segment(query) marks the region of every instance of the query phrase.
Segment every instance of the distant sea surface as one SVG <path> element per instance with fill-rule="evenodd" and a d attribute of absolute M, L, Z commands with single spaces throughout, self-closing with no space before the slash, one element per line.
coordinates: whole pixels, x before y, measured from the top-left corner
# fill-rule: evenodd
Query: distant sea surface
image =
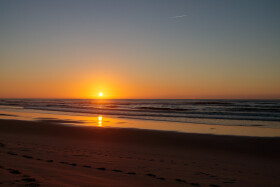
<path fill-rule="evenodd" d="M 280 100 L 189 100 L 185 99 L 179 100 L 126 100 L 108 100 L 104 99 L 100 100 L 82 99 L 0 99 L 0 105 L 13 107 L 16 109 L 32 109 L 48 111 L 57 111 L 87 114 L 102 115 L 109 115 L 117 117 L 148 120 L 165 121 L 188 123 L 208 124 L 215 125 L 248 126 L 254 126 L 274 128 L 280 128 Z"/>

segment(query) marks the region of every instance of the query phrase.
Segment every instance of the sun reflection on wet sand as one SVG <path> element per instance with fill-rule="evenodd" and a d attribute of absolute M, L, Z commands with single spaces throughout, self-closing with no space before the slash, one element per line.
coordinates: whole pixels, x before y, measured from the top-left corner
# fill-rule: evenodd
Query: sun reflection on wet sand
<path fill-rule="evenodd" d="M 254 136 L 275 137 L 280 136 L 280 129 L 264 128 L 257 127 L 235 126 L 211 125 L 202 124 L 184 123 L 176 122 L 154 121 L 118 118 L 106 116 L 98 115 L 92 115 L 69 113 L 55 112 L 58 114 L 51 114 L 44 111 L 41 111 L 29 109 L 24 109 L 23 112 L 16 111 L 10 110 L 0 110 L 0 119 L 12 119 L 21 120 L 42 121 L 42 118 L 48 119 L 48 121 L 53 120 L 57 121 L 60 120 L 64 120 L 73 121 L 71 124 L 67 123 L 67 125 L 92 126 L 95 126 L 104 128 L 108 127 L 121 128 L 130 128 L 145 129 L 154 130 L 173 131 L 189 133 L 215 134 L 222 135 Z M 78 121 L 81 123 L 75 123 L 74 121 Z"/>
<path fill-rule="evenodd" d="M 102 116 L 99 116 L 98 119 L 98 126 L 101 127 L 102 127 Z"/>

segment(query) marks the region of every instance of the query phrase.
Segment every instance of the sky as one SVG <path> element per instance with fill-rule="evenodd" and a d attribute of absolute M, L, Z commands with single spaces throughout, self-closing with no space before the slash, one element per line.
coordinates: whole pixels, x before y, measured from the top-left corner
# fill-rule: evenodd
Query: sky
<path fill-rule="evenodd" d="M 0 8 L 0 98 L 97 98 L 99 92 L 103 92 L 104 98 L 135 99 L 243 99 L 280 99 L 280 1 L 276 0 L 138 0 L 50 0 L 46 1 L 38 0 L 1 0 Z"/>

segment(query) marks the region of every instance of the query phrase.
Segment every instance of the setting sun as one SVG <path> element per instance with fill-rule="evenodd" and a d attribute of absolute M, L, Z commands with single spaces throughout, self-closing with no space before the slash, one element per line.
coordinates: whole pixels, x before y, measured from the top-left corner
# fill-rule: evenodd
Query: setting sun
<path fill-rule="evenodd" d="M 99 96 L 102 97 L 103 95 L 102 91 L 101 93 L 100 91 Z"/>

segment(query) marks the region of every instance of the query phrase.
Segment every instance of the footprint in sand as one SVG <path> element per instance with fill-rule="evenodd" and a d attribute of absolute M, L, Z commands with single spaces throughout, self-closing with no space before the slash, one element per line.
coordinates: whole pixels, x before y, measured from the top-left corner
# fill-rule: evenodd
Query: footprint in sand
<path fill-rule="evenodd" d="M 11 174 L 21 174 L 21 172 L 17 170 L 13 169 L 8 169 Z"/>
<path fill-rule="evenodd" d="M 96 169 L 104 171 L 107 169 L 102 167 L 100 168 L 96 168 Z"/>
<path fill-rule="evenodd" d="M 91 168 L 91 166 L 85 165 L 81 167 L 90 168 Z"/>
<path fill-rule="evenodd" d="M 225 181 L 222 183 L 227 184 L 232 184 L 236 182 L 234 181 Z"/>
<path fill-rule="evenodd" d="M 190 185 L 195 186 L 200 186 L 200 184 L 196 183 L 190 183 Z"/>
<path fill-rule="evenodd" d="M 28 177 L 30 176 L 25 175 L 24 174 L 22 181 L 29 182 L 33 182 L 37 181 L 33 178 Z M 156 175 L 151 173 L 149 173 L 144 175 L 155 178 L 159 180 L 167 180 L 163 177 L 156 177 Z M 11 169 L 7 169 L 13 174 L 20 174 L 22 173 L 17 170 Z M 65 164 L 67 164 L 73 166 L 77 166 L 77 164 L 75 163 L 70 163 L 62 161 L 58 163 Z M 22 157 L 29 159 L 33 159 L 33 157 L 28 155 L 22 155 Z M 186 181 L 182 179 L 175 179 L 175 181 L 183 183 L 186 183 Z M 40 186 L 40 184 L 34 183 L 29 183 L 28 186 Z M 102 171 L 106 171 L 106 168 L 102 167 L 98 168 L 95 168 Z M 234 179 L 232 180 L 223 182 L 226 183 L 233 183 L 235 182 Z M 123 172 L 122 170 L 114 169 L 111 171 L 116 172 Z M 129 172 L 125 174 L 132 175 L 136 175 L 136 173 L 134 172 Z M 197 183 L 190 183 L 190 185 L 197 186 L 201 186 Z M 9 152 L 7 153 L 14 156 L 18 154 L 12 152 Z M 88 168 L 92 168 L 92 167 L 88 165 L 85 165 L 81 167 Z M 219 187 L 219 185 L 212 184 L 208 185 L 214 187 Z M 46 160 L 46 162 L 55 162 L 52 160 Z M 210 175 L 205 173 L 199 172 L 201 174 L 208 175 Z M 150 159 L 150 161 L 155 161 L 154 159 Z M 160 162 L 164 162 L 164 160 L 160 160 Z M 35 159 L 38 160 L 42 160 L 39 158 Z M 215 176 L 210 176 L 213 177 L 217 177 Z M 126 158 L 130 158 L 132 157 L 128 157 Z M 173 165 L 174 163 L 172 159 Z M 2 168 L 1 165 L 0 168 Z"/>
<path fill-rule="evenodd" d="M 34 178 L 27 177 L 29 178 L 23 178 L 22 180 L 23 182 L 27 182 L 28 183 L 23 186 L 27 186 L 32 187 L 37 187 L 41 185 L 37 183 L 35 183 L 36 181 L 36 179 Z"/>
<path fill-rule="evenodd" d="M 213 184 L 209 184 L 210 187 L 221 187 L 219 185 Z"/>
<path fill-rule="evenodd" d="M 29 159 L 32 159 L 34 157 L 26 155 L 22 155 L 22 157 Z"/>
<path fill-rule="evenodd" d="M 181 179 L 175 179 L 175 181 L 183 183 L 186 183 L 186 181 Z"/>
<path fill-rule="evenodd" d="M 228 184 L 232 184 L 236 182 L 238 180 L 234 179 L 230 179 L 228 180 L 223 182 L 223 183 Z"/>
<path fill-rule="evenodd" d="M 208 176 L 210 174 L 202 172 L 197 172 L 196 175 L 207 175 Z"/>
<path fill-rule="evenodd" d="M 111 171 L 118 172 L 122 172 L 122 170 L 115 169 Z"/>
<path fill-rule="evenodd" d="M 10 152 L 6 152 L 9 154 L 13 156 L 17 156 L 17 154 L 9 151 Z"/>
<path fill-rule="evenodd" d="M 23 178 L 21 180 L 22 181 L 26 184 L 20 184 L 18 185 L 23 186 L 36 187 L 41 185 L 37 183 L 36 182 L 35 184 L 36 180 L 35 178 L 31 178 L 30 176 L 26 175 L 22 175 Z M 17 175 L 21 174 L 21 172 L 15 169 L 13 169 L 10 168 L 6 170 L 10 172 L 9 173 L 13 174 L 17 174 Z M 10 183 L 10 184 L 14 184 L 20 182 L 20 180 L 16 180 L 15 180 Z M 0 182 L 0 184 L 4 184 L 4 182 Z M 3 166 L 2 168 L 4 168 Z"/>
<path fill-rule="evenodd" d="M 37 179 L 33 178 L 27 177 L 29 178 L 23 178 L 22 181 L 31 182 L 35 182 L 36 180 Z"/>
<path fill-rule="evenodd" d="M 145 175 L 151 177 L 156 177 L 156 175 L 154 174 L 149 173 Z"/>
<path fill-rule="evenodd" d="M 136 175 L 136 173 L 134 172 L 129 172 L 126 174 L 132 175 Z"/>

